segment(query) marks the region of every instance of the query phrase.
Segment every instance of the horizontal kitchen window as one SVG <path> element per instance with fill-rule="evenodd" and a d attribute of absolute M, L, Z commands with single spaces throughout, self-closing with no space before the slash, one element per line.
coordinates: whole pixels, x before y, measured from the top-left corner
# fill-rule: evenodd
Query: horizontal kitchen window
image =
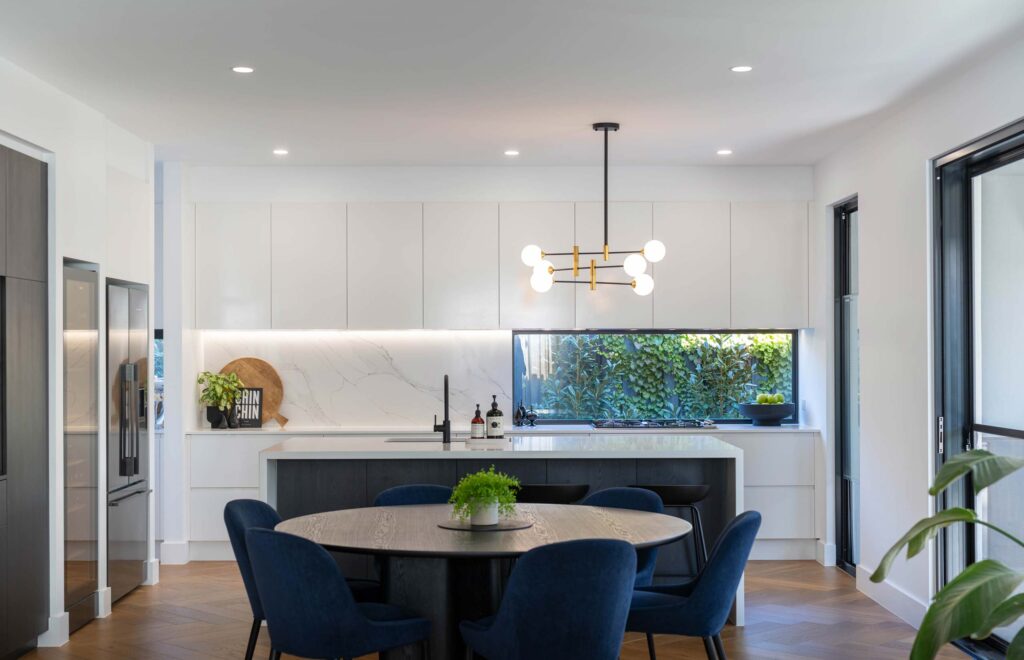
<path fill-rule="evenodd" d="M 759 393 L 782 394 L 786 402 L 796 402 L 798 394 L 797 371 L 797 333 L 793 331 L 758 332 L 716 331 L 624 331 L 620 332 L 516 332 L 513 336 L 515 405 L 521 403 L 542 422 L 590 421 L 612 419 L 645 420 L 675 420 L 710 419 L 720 422 L 747 422 L 738 405 L 755 401 Z M 796 413 L 786 423 L 798 422 Z"/>

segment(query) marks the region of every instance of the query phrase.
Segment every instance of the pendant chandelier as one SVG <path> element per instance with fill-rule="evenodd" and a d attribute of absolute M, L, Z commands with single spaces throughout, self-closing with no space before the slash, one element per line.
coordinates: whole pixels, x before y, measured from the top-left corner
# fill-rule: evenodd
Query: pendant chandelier
<path fill-rule="evenodd" d="M 598 285 L 630 286 L 637 295 L 647 296 L 654 290 L 654 280 L 646 271 L 649 262 L 654 263 L 662 260 L 667 252 L 664 243 L 651 239 L 639 250 L 610 250 L 608 236 L 608 139 L 609 133 L 619 129 L 619 124 L 612 122 L 593 123 L 593 130 L 604 132 L 604 234 L 603 249 L 599 251 L 581 251 L 579 245 L 572 246 L 572 251 L 562 252 L 546 252 L 536 245 L 528 245 L 522 249 L 521 258 L 524 264 L 534 270 L 529 282 L 535 291 L 542 293 L 551 289 L 554 284 L 589 285 L 590 291 L 595 291 Z M 630 281 L 597 280 L 598 269 L 613 269 L 622 268 Z M 556 267 L 547 257 L 572 257 L 572 265 L 567 267 Z M 602 262 L 609 262 L 611 255 L 626 255 L 621 265 L 603 263 L 598 266 L 596 256 L 602 256 Z M 567 273 L 571 271 L 573 279 L 555 279 L 557 273 Z M 580 256 L 589 257 L 589 266 L 581 266 Z M 580 279 L 581 270 L 587 270 L 587 279 Z"/>

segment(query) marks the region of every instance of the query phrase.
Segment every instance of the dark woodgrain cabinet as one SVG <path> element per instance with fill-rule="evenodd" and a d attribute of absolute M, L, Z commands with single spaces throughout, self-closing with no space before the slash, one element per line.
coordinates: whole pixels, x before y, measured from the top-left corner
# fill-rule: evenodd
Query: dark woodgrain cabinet
<path fill-rule="evenodd" d="M 0 245 L 0 262 L 6 265 L 2 282 L 2 405 L 0 409 L 0 560 L 0 657 L 14 657 L 35 646 L 37 637 L 47 629 L 49 584 L 48 429 L 48 348 L 47 233 L 47 164 L 0 146 Z"/>

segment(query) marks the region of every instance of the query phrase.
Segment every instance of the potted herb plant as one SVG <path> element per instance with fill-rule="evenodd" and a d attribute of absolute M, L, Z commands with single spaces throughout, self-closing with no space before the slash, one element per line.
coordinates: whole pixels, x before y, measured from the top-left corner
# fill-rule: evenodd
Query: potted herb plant
<path fill-rule="evenodd" d="M 453 515 L 461 521 L 469 520 L 470 524 L 476 526 L 489 526 L 497 524 L 501 515 L 508 516 L 514 513 L 517 492 L 520 484 L 518 479 L 501 472 L 496 472 L 493 464 L 489 469 L 465 475 L 459 482 L 453 491 L 450 502 L 453 506 Z"/>
<path fill-rule="evenodd" d="M 932 660 L 946 643 L 965 637 L 983 639 L 991 635 L 994 629 L 1012 624 L 1024 615 L 1024 594 L 1013 593 L 1024 581 L 1024 572 L 1011 568 L 996 560 L 984 559 L 972 564 L 943 586 L 936 594 L 923 619 L 910 654 L 911 660 Z M 979 518 L 973 510 L 954 506 L 919 521 L 887 552 L 870 578 L 874 582 L 882 582 L 905 545 L 908 559 L 920 553 L 941 529 L 957 523 L 967 523 L 985 527 L 1005 537 L 1016 545 L 1024 547 L 1024 541 L 1005 530 Z M 936 496 L 969 473 L 975 495 L 1024 466 L 1024 458 L 998 456 L 986 450 L 976 449 L 951 457 L 939 471 L 928 494 Z M 1010 642 L 1006 655 L 1008 660 L 1024 659 L 1024 631 L 1018 631 Z"/>
<path fill-rule="evenodd" d="M 207 405 L 207 418 L 213 429 L 238 428 L 238 423 L 235 411 L 235 402 L 240 396 L 244 384 L 234 372 L 227 374 L 218 374 L 208 371 L 203 371 L 199 376 L 196 382 L 203 388 L 200 394 L 200 402 Z"/>

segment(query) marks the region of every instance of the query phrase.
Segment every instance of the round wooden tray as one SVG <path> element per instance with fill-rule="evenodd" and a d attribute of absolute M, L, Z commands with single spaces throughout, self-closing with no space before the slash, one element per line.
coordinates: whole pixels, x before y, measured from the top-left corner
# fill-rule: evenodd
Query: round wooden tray
<path fill-rule="evenodd" d="M 502 519 L 495 525 L 472 525 L 468 522 L 464 522 L 456 520 L 450 520 L 438 523 L 438 527 L 445 529 L 459 531 L 490 532 L 511 531 L 525 529 L 532 527 L 534 523 L 529 520 Z"/>

